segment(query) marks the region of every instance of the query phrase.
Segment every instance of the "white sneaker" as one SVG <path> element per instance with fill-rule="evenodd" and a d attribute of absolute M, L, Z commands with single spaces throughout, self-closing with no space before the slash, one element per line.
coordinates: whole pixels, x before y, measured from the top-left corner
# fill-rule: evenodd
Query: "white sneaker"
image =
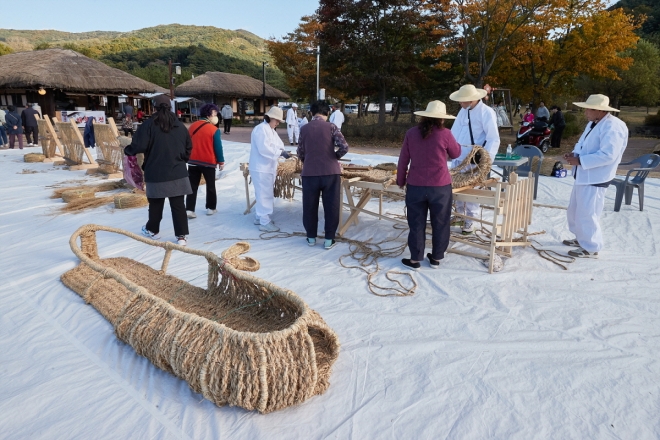
<path fill-rule="evenodd" d="M 217 209 L 207 209 L 207 210 L 206 214 L 209 215 L 209 216 L 214 214 L 217 213 Z"/>
<path fill-rule="evenodd" d="M 177 243 L 178 245 L 185 246 L 187 245 L 187 240 L 185 236 L 178 236 L 176 237 Z"/>
<path fill-rule="evenodd" d="M 157 233 L 153 233 L 147 229 L 145 224 L 142 228 L 142 234 L 147 237 L 152 239 L 156 240 L 160 238 L 160 235 Z"/>
<path fill-rule="evenodd" d="M 187 218 L 189 219 L 193 219 L 197 217 L 195 213 L 192 211 L 186 211 L 187 213 Z"/>
<path fill-rule="evenodd" d="M 461 231 L 461 233 L 464 235 L 469 235 L 473 233 L 474 232 L 474 228 L 472 223 L 467 223 L 467 222 L 462 226 Z"/>
<path fill-rule="evenodd" d="M 265 232 L 279 232 L 280 230 L 277 226 L 276 227 L 272 221 L 268 223 L 268 224 L 259 226 L 259 230 Z"/>

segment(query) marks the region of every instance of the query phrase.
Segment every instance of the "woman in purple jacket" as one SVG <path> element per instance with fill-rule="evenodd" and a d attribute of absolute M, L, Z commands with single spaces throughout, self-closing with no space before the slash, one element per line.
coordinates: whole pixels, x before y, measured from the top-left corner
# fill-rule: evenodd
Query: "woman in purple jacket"
<path fill-rule="evenodd" d="M 412 258 L 402 260 L 403 265 L 415 270 L 421 267 L 426 239 L 426 221 L 429 210 L 432 230 L 432 252 L 426 255 L 432 268 L 438 268 L 448 246 L 450 231 L 450 220 L 452 205 L 452 194 L 451 177 L 448 170 L 447 161 L 459 157 L 461 149 L 450 130 L 444 127 L 444 119 L 454 119 L 456 117 L 446 114 L 446 105 L 440 101 L 433 101 L 428 104 L 426 111 L 419 111 L 414 113 L 422 117 L 419 125 L 407 131 L 398 161 L 397 184 L 402 189 L 407 185 L 406 197 L 407 217 L 409 228 L 408 245 Z"/>

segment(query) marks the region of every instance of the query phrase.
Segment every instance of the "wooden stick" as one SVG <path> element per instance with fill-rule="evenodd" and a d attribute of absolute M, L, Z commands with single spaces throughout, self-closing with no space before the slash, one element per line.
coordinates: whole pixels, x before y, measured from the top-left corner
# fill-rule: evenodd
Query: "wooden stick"
<path fill-rule="evenodd" d="M 536 207 L 541 207 L 550 208 L 567 210 L 567 207 L 556 205 L 543 204 L 537 203 L 533 203 L 533 206 Z"/>
<path fill-rule="evenodd" d="M 113 118 L 111 117 L 108 118 L 108 123 L 110 126 L 115 137 L 119 137 L 119 133 L 115 122 Z"/>

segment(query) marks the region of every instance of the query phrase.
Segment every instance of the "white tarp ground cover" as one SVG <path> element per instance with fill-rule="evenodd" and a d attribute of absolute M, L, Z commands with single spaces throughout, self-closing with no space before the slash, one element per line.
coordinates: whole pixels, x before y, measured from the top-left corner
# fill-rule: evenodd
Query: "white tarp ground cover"
<path fill-rule="evenodd" d="M 243 178 L 237 164 L 247 160 L 249 145 L 225 141 L 226 170 L 217 184 L 219 202 L 216 216 L 203 216 L 204 190 L 200 189 L 198 218 L 190 222 L 189 246 L 220 253 L 234 241 L 215 241 L 221 238 L 251 239 L 251 255 L 262 263 L 255 275 L 296 292 L 338 333 L 342 346 L 327 392 L 298 406 L 267 415 L 227 407 L 219 408 L 191 391 L 185 382 L 160 370 L 115 337 L 109 322 L 59 281 L 59 275 L 78 264 L 67 243 L 71 233 L 84 223 L 99 223 L 138 232 L 146 220 L 146 209 L 114 210 L 107 206 L 79 214 L 57 213 L 61 200 L 49 199 L 51 185 L 68 181 L 94 181 L 82 171 L 64 171 L 47 164 L 25 164 L 22 155 L 35 149 L 0 151 L 0 235 L 2 242 L 0 273 L 0 437 L 9 439 L 226 438 L 520 438 L 620 438 L 651 439 L 660 437 L 660 263 L 660 183 L 654 179 L 647 180 L 644 212 L 638 212 L 637 201 L 613 213 L 614 188 L 609 189 L 602 223 L 607 245 L 599 260 L 578 260 L 565 271 L 540 257 L 531 249 L 517 249 L 499 274 L 489 275 L 479 261 L 450 253 L 437 271 L 426 268 L 414 275 L 419 285 L 415 297 L 383 299 L 369 294 L 363 272 L 341 268 L 336 259 L 348 251 L 345 243 L 329 251 L 307 246 L 302 238 L 261 240 L 250 216 L 244 216 L 245 202 Z M 103 257 L 120 255 L 158 266 L 163 252 L 115 235 L 99 233 L 99 250 Z M 559 240 L 570 237 L 563 210 L 536 208 L 532 230 L 547 231 L 536 238 L 544 247 L 566 252 Z M 207 267 L 202 259 L 174 253 L 169 273 L 203 287 Z M 276 198 L 274 221 L 286 232 L 302 231 L 300 192 L 292 203 Z M 398 235 L 389 222 L 361 215 L 360 224 L 347 232 L 351 238 L 380 240 Z M 541 178 L 538 202 L 567 206 L 573 180 Z M 162 239 L 174 239 L 168 205 L 161 228 Z M 350 155 L 358 163 L 392 162 L 392 157 Z M 400 268 L 399 259 L 380 260 L 384 270 Z M 385 211 L 402 213 L 402 203 L 385 203 Z"/>

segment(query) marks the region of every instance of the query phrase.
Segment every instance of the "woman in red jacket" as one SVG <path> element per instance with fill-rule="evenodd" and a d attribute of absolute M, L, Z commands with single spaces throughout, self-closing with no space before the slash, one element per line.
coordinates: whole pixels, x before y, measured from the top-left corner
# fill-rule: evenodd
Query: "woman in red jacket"
<path fill-rule="evenodd" d="M 452 205 L 452 192 L 451 177 L 448 170 L 447 161 L 459 157 L 461 149 L 450 130 L 444 127 L 444 119 L 455 119 L 455 117 L 447 114 L 445 104 L 440 101 L 433 101 L 428 104 L 426 111 L 418 111 L 414 113 L 422 117 L 419 125 L 407 131 L 398 161 L 397 184 L 402 189 L 407 185 L 406 197 L 407 217 L 409 228 L 408 245 L 412 258 L 402 260 L 403 265 L 415 270 L 421 267 L 426 239 L 426 221 L 429 211 L 432 230 L 432 252 L 426 255 L 432 268 L 438 268 L 448 246 L 450 231 L 450 220 Z"/>
<path fill-rule="evenodd" d="M 190 125 L 189 132 L 192 139 L 193 149 L 188 164 L 188 171 L 192 192 L 186 198 L 186 205 L 187 217 L 191 219 L 196 218 L 195 209 L 197 197 L 197 191 L 203 175 L 206 182 L 206 215 L 214 215 L 217 211 L 217 198 L 215 184 L 215 170 L 217 166 L 221 171 L 224 166 L 224 158 L 220 131 L 217 127 L 219 108 L 213 104 L 206 104 L 200 108 L 200 116 L 204 118 Z"/>

